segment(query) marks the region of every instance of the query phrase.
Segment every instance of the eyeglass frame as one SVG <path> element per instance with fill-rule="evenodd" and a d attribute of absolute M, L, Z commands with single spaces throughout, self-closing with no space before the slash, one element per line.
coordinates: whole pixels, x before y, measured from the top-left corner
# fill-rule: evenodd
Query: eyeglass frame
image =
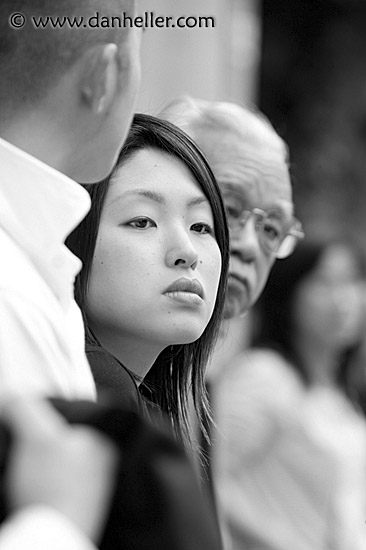
<path fill-rule="evenodd" d="M 272 249 L 265 240 L 260 238 L 260 242 L 263 248 L 270 254 L 274 254 L 277 259 L 283 259 L 291 255 L 295 249 L 299 241 L 305 237 L 301 222 L 297 218 L 293 217 L 285 234 L 280 242 Z M 255 228 L 259 235 L 264 235 L 263 230 L 265 221 L 269 216 L 271 212 L 276 211 L 276 208 L 266 211 L 259 208 L 254 208 L 250 210 L 244 208 L 238 217 L 234 219 L 236 227 L 234 228 L 230 222 L 234 217 L 227 213 L 228 224 L 230 233 L 237 233 L 243 229 L 252 216 L 259 216 L 263 219 L 260 222 L 260 228 L 257 230 L 258 220 L 257 219 Z M 289 238 L 292 238 L 291 244 L 288 247 L 288 251 L 281 253 L 281 249 Z"/>

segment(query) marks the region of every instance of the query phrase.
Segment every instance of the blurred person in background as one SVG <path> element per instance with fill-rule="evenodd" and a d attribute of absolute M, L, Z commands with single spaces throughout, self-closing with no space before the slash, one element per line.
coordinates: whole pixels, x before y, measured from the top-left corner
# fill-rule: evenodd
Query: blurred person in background
<path fill-rule="evenodd" d="M 359 390 L 355 383 L 353 358 L 364 337 L 362 304 L 365 285 L 363 259 L 355 247 L 343 240 L 330 242 L 302 243 L 291 257 L 275 265 L 263 294 L 255 309 L 254 324 L 254 347 L 236 358 L 223 379 L 216 396 L 219 438 L 217 442 L 214 468 L 216 485 L 222 512 L 228 529 L 226 543 L 227 549 L 319 550 L 334 549 L 360 550 L 365 548 L 366 483 L 366 424 L 358 402 Z"/>
<path fill-rule="evenodd" d="M 366 417 L 366 281 L 365 281 L 362 304 L 363 304 L 363 328 L 361 332 L 363 335 L 360 345 L 355 348 L 350 354 L 349 359 L 349 387 L 352 388 L 353 393 Z"/>

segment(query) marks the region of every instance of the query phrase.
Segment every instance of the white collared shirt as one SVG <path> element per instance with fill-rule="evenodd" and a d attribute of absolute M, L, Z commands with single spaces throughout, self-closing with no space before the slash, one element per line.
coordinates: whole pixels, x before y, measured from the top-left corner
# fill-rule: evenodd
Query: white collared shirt
<path fill-rule="evenodd" d="M 96 550 L 96 546 L 67 518 L 53 509 L 43 506 L 34 506 L 22 510 L 13 514 L 1 525 L 0 534 L 0 548 L 3 550 Z"/>
<path fill-rule="evenodd" d="M 0 392 L 23 392 L 41 395 L 94 400 L 96 394 L 94 381 L 84 351 L 84 331 L 81 313 L 73 298 L 73 283 L 82 263 L 64 246 L 64 240 L 85 216 L 90 207 L 89 195 L 80 185 L 0 138 Z"/>

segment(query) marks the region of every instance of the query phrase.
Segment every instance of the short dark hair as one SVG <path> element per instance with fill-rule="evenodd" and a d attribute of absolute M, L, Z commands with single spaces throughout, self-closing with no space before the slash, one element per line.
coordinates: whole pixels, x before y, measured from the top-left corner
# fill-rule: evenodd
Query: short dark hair
<path fill-rule="evenodd" d="M 229 256 L 229 239 L 224 206 L 218 186 L 207 162 L 194 142 L 182 131 L 170 123 L 151 116 L 138 114 L 134 118 L 127 140 L 120 153 L 117 166 L 122 165 L 141 149 L 151 148 L 160 150 L 179 159 L 188 167 L 208 199 L 213 213 L 215 234 L 222 258 L 222 267 L 216 302 L 212 316 L 205 330 L 199 339 L 190 344 L 169 346 L 159 356 L 145 378 L 140 390 L 145 397 L 160 407 L 169 416 L 177 434 L 184 441 L 191 441 L 188 416 L 188 405 L 189 389 L 191 384 L 195 408 L 201 420 L 202 409 L 207 415 L 207 406 L 204 379 L 204 372 L 215 343 L 222 317 L 225 295 Z M 85 185 L 92 199 L 92 206 L 88 215 L 67 241 L 69 247 L 83 262 L 83 268 L 76 281 L 75 296 L 83 314 L 86 327 L 86 338 L 89 343 L 98 343 L 89 326 L 86 311 L 88 281 L 94 253 L 102 209 L 112 175 L 97 185 Z"/>
<path fill-rule="evenodd" d="M 65 16 L 71 19 L 83 17 L 85 22 L 97 12 L 104 16 L 121 16 L 123 10 L 130 15 L 134 4 L 133 0 L 0 0 L 0 110 L 4 116 L 14 111 L 16 107 L 31 104 L 42 98 L 72 64 L 92 45 L 112 42 L 118 44 L 122 43 L 127 35 L 128 28 L 92 28 L 87 24 L 78 27 L 65 24 L 60 28 L 53 28 L 50 24 L 45 28 L 36 28 L 32 21 L 32 17 L 36 18 L 49 16 L 55 19 L 58 15 L 62 20 Z M 13 28 L 9 21 L 13 13 L 22 13 L 27 20 L 23 28 Z"/>

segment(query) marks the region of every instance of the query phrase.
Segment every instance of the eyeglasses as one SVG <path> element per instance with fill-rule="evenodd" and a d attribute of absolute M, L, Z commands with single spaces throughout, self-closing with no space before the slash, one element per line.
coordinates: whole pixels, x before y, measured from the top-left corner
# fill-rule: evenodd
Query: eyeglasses
<path fill-rule="evenodd" d="M 276 210 L 265 211 L 258 208 L 250 210 L 240 210 L 227 205 L 226 211 L 228 221 L 229 229 L 232 234 L 239 233 L 245 226 L 251 217 L 254 217 L 255 228 L 258 233 L 261 246 L 267 253 L 275 255 L 279 259 L 285 258 L 292 254 L 299 240 L 304 239 L 304 233 L 300 221 L 293 217 L 290 222 L 284 219 L 282 215 Z"/>

